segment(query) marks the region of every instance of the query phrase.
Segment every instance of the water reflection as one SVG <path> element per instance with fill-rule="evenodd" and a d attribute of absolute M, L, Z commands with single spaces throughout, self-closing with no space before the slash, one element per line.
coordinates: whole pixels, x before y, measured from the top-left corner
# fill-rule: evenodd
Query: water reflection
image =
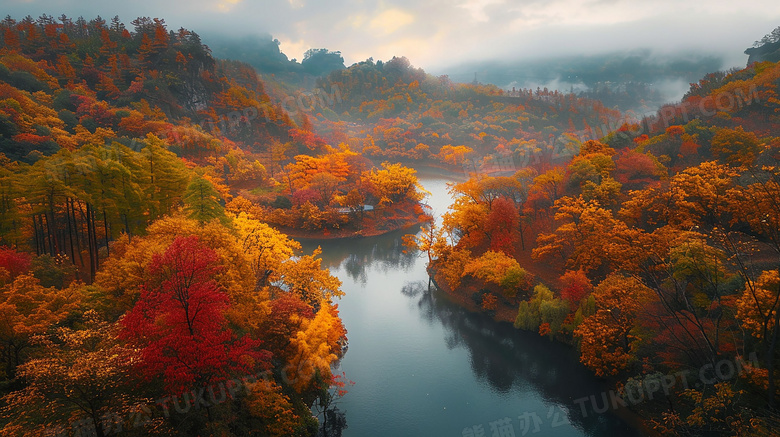
<path fill-rule="evenodd" d="M 379 272 L 385 273 L 392 270 L 408 272 L 416 262 L 418 254 L 405 251 L 401 236 L 408 234 L 416 234 L 420 229 L 420 225 L 408 229 L 396 231 L 376 237 L 336 240 L 299 239 L 305 253 L 310 252 L 318 246 L 323 246 L 323 267 L 334 268 L 342 267 L 349 277 L 365 286 L 368 279 L 367 268 L 375 269 Z"/>
<path fill-rule="evenodd" d="M 506 394 L 535 392 L 548 404 L 557 404 L 565 411 L 572 426 L 589 435 L 603 436 L 608 435 L 634 436 L 639 434 L 614 414 L 582 414 L 581 407 L 574 400 L 591 396 L 599 399 L 606 387 L 579 363 L 576 351 L 565 345 L 553 342 L 535 333 L 517 330 L 509 323 L 497 322 L 480 314 L 469 312 L 454 303 L 424 277 L 398 285 L 398 291 L 415 305 L 419 316 L 428 326 L 440 325 L 445 328 L 445 342 L 448 349 L 463 348 L 468 351 L 471 370 L 477 379 L 497 393 Z M 404 251 L 401 236 L 413 230 L 408 230 L 382 236 L 348 241 L 302 242 L 305 250 L 311 250 L 319 244 L 323 246 L 323 265 L 343 272 L 363 286 L 390 271 L 411 271 L 414 266 L 426 262 L 416 251 Z M 348 326 L 350 330 L 358 327 Z"/>
<path fill-rule="evenodd" d="M 511 324 L 496 322 L 482 315 L 467 311 L 450 301 L 445 294 L 431 285 L 424 270 L 425 258 L 412 251 L 405 252 L 401 236 L 420 230 L 413 228 L 375 237 L 358 239 L 321 241 L 302 240 L 303 249 L 309 252 L 321 244 L 323 264 L 341 276 L 348 290 L 342 310 L 347 328 L 355 340 L 346 356 L 358 385 L 353 396 L 365 396 L 348 399 L 347 421 L 355 424 L 354 436 L 372 432 L 377 435 L 394 435 L 396 428 L 377 431 L 376 426 L 395 426 L 387 417 L 409 418 L 417 426 L 429 426 L 437 436 L 445 429 L 451 429 L 452 416 L 447 420 L 438 403 L 453 405 L 454 399 L 415 396 L 417 389 L 422 386 L 438 384 L 451 378 L 471 387 L 469 371 L 474 375 L 479 392 L 468 392 L 464 401 L 506 403 L 508 408 L 536 408 L 542 417 L 550 406 L 559 406 L 568 416 L 570 428 L 553 430 L 555 435 L 632 436 L 640 435 L 611 412 L 583 414 L 575 400 L 592 396 L 600 398 L 606 387 L 579 363 L 576 351 L 565 345 L 553 342 L 534 333 L 516 330 Z M 423 184 L 433 193 L 434 209 L 440 212 L 444 210 L 449 199 L 444 181 L 439 180 Z M 443 361 L 455 357 L 463 363 L 462 371 L 440 379 L 436 373 L 428 373 L 425 367 L 456 369 Z M 456 420 L 478 423 L 485 416 L 482 410 L 472 414 L 466 411 Z M 442 335 L 447 350 L 459 352 L 455 354 L 443 354 L 432 345 L 441 344 Z M 438 393 L 443 396 L 460 393 L 448 385 Z M 417 347 L 426 356 L 425 360 L 406 349 Z M 404 339 L 403 347 L 395 350 L 396 339 Z M 409 380 L 416 375 L 427 375 L 425 380 Z M 423 420 L 413 414 L 421 412 L 425 414 Z M 388 360 L 388 350 L 394 351 Z M 541 417 L 548 423 L 552 419 Z"/>
<path fill-rule="evenodd" d="M 480 314 L 469 312 L 450 301 L 444 293 L 422 280 L 405 284 L 401 289 L 401 293 L 415 300 L 421 316 L 428 321 L 441 323 L 447 330 L 446 344 L 449 348 L 464 347 L 469 351 L 471 368 L 475 376 L 481 381 L 488 383 L 495 392 L 506 393 L 532 390 L 542 396 L 546 403 L 558 404 L 565 410 L 571 424 L 591 435 L 640 435 L 614 415 L 598 415 L 589 411 L 584 416 L 581 407 L 573 400 L 594 395 L 599 399 L 606 387 L 597 380 L 577 360 L 577 355 L 573 349 L 530 332 L 518 330 L 508 323 L 495 321 Z"/>

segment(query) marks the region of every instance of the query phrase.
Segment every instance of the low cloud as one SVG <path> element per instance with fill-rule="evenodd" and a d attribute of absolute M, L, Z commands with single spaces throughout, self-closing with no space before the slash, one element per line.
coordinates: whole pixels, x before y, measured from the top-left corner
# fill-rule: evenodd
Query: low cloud
<path fill-rule="evenodd" d="M 724 60 L 724 67 L 743 65 L 747 58 L 741 52 L 780 23 L 780 13 L 775 0 L 736 2 L 722 0 L 705 2 L 618 0 L 462 0 L 397 0 L 390 4 L 384 0 L 335 0 L 331 1 L 285 0 L 250 1 L 244 0 L 203 0 L 177 1 L 139 0 L 131 2 L 96 2 L 92 0 L 71 0 L 66 4 L 59 0 L 11 0 L 4 4 L 4 13 L 19 18 L 44 14 L 110 18 L 117 14 L 127 23 L 138 16 L 163 17 L 172 29 L 183 27 L 202 33 L 223 33 L 238 37 L 250 34 L 270 33 L 281 41 L 289 56 L 299 58 L 307 48 L 325 48 L 342 51 L 348 65 L 366 59 L 366 55 L 385 60 L 406 54 L 414 65 L 428 70 L 457 65 L 469 60 L 530 59 L 545 57 L 600 54 L 639 48 L 651 49 L 654 53 L 690 51 L 718 56 Z"/>

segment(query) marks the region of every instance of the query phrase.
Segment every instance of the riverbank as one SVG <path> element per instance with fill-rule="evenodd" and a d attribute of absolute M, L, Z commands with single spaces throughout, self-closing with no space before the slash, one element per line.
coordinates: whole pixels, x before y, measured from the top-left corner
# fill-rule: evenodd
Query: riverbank
<path fill-rule="evenodd" d="M 480 314 L 485 317 L 488 317 L 496 321 L 514 323 L 517 313 L 517 304 L 513 305 L 510 303 L 499 300 L 495 310 L 485 310 L 471 297 L 480 292 L 480 288 L 472 284 L 461 284 L 457 292 L 451 289 L 443 278 L 438 273 L 434 266 L 428 266 L 427 270 L 433 282 L 443 293 L 450 301 L 470 312 Z"/>
<path fill-rule="evenodd" d="M 496 310 L 486 311 L 471 297 L 481 289 L 473 284 L 467 284 L 458 287 L 458 291 L 453 291 L 435 270 L 429 266 L 426 269 L 434 285 L 445 299 L 477 317 L 483 317 L 501 323 L 508 323 L 513 326 L 517 313 L 517 304 L 513 305 L 500 298 Z M 662 435 L 654 430 L 646 415 L 648 411 L 641 408 L 636 409 L 629 406 L 613 409 L 611 413 L 620 418 L 644 436 L 653 437 Z M 620 381 L 616 378 L 599 378 L 604 384 L 604 392 L 608 392 L 608 387 L 613 387 Z M 569 348 L 573 351 L 577 350 L 574 343 L 557 338 L 550 341 Z M 519 331 L 537 334 L 530 331 L 523 331 L 518 328 L 513 328 Z"/>
<path fill-rule="evenodd" d="M 379 236 L 403 229 L 407 229 L 433 220 L 428 206 L 420 203 L 403 202 L 403 203 L 384 208 L 379 208 L 372 211 L 365 211 L 357 223 L 338 228 L 322 229 L 309 231 L 304 229 L 275 226 L 276 229 L 291 237 L 312 240 L 326 240 L 353 239 Z"/>
<path fill-rule="evenodd" d="M 517 434 L 522 429 L 518 417 L 527 413 L 542 418 L 537 435 L 554 435 L 564 437 L 607 437 L 615 435 L 634 437 L 641 435 L 611 411 L 583 416 L 573 400 L 600 393 L 609 388 L 578 362 L 577 351 L 531 332 L 517 330 L 509 323 L 498 323 L 449 300 L 438 290 L 427 291 L 427 256 L 404 247 L 403 234 L 416 233 L 417 226 L 375 237 L 357 239 L 301 240 L 305 253 L 321 246 L 322 265 L 341 280 L 344 295 L 338 302 L 340 315 L 349 334 L 349 350 L 333 373 L 345 372 L 347 378 L 355 383 L 340 401 L 339 408 L 345 411 L 348 425 L 343 437 L 416 435 L 453 436 L 481 427 L 488 431 L 492 421 L 510 416 Z M 432 171 L 421 171 L 420 183 L 432 195 L 426 200 L 435 216 L 440 217 L 451 203 L 447 184 L 453 181 Z M 547 416 L 554 406 L 554 416 Z"/>

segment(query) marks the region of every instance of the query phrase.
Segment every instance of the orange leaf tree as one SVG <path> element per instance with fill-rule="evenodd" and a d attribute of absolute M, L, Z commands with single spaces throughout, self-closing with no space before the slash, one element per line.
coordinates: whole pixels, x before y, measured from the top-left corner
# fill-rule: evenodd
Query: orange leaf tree
<path fill-rule="evenodd" d="M 0 289 L 0 352 L 3 358 L 5 378 L 13 379 L 16 375 L 16 369 L 26 358 L 28 350 L 34 346 L 32 340 L 34 336 L 44 334 L 55 325 L 63 321 L 78 309 L 83 297 L 83 290 L 76 285 L 63 290 L 59 290 L 53 287 L 47 288 L 41 286 L 39 280 L 30 275 L 22 274 L 11 283 Z"/>
<path fill-rule="evenodd" d="M 615 274 L 608 277 L 597 286 L 593 293 L 596 303 L 596 313 L 586 317 L 574 333 L 580 340 L 581 361 L 599 376 L 614 375 L 628 367 L 634 358 L 640 339 L 636 329 L 636 317 L 644 303 L 648 301 L 651 291 L 636 279 Z"/>

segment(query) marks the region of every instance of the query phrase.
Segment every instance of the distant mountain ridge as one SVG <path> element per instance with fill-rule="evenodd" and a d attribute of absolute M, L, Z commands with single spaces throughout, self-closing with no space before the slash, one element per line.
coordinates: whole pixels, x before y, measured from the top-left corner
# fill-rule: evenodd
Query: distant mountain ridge
<path fill-rule="evenodd" d="M 581 97 L 601 100 L 607 107 L 628 110 L 654 109 L 672 100 L 678 100 L 689 84 L 696 81 L 707 73 L 721 69 L 724 61 L 718 57 L 701 54 L 679 55 L 660 55 L 643 49 L 626 52 L 618 52 L 603 54 L 507 61 L 489 61 L 461 64 L 441 70 L 456 82 L 469 82 L 476 80 L 481 83 L 492 84 L 504 89 L 519 88 L 546 88 L 563 92 L 572 92 Z"/>
<path fill-rule="evenodd" d="M 753 47 L 746 49 L 744 53 L 749 56 L 747 63 L 748 66 L 756 62 L 763 62 L 767 61 L 772 62 L 776 62 L 780 61 L 780 26 L 755 43 Z"/>

